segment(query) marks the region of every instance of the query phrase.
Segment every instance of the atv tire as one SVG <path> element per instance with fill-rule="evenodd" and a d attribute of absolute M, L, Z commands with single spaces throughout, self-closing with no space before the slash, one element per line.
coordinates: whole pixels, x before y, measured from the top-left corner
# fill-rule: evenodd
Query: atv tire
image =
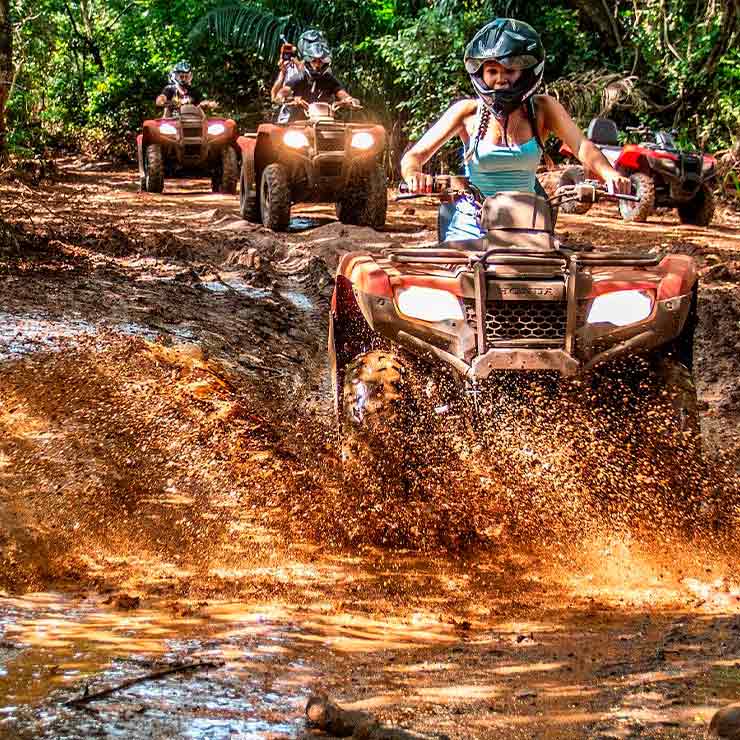
<path fill-rule="evenodd" d="M 705 183 L 692 199 L 685 203 L 678 205 L 677 210 L 681 223 L 704 227 L 709 226 L 713 218 L 715 209 L 715 198 L 711 189 Z"/>
<path fill-rule="evenodd" d="M 284 166 L 278 163 L 272 163 L 265 168 L 262 174 L 260 186 L 260 207 L 262 222 L 265 227 L 278 232 L 287 231 L 290 221 L 291 199 L 289 179 L 287 171 Z"/>
<path fill-rule="evenodd" d="M 574 166 L 566 169 L 561 175 L 558 181 L 557 187 L 575 185 L 581 182 L 585 179 L 585 174 L 582 166 Z M 588 212 L 591 208 L 593 204 L 588 202 L 584 203 L 576 201 L 570 201 L 561 204 L 558 208 L 561 212 L 569 214 L 578 214 L 582 215 Z"/>
<path fill-rule="evenodd" d="M 651 176 L 643 173 L 640 172 L 631 174 L 629 178 L 633 185 L 635 195 L 639 196 L 639 201 L 619 200 L 619 208 L 622 219 L 629 222 L 645 222 L 654 211 L 655 201 L 655 184 Z"/>
<path fill-rule="evenodd" d="M 416 413 L 417 405 L 410 371 L 393 352 L 374 350 L 359 355 L 345 368 L 339 416 L 342 452 L 346 480 L 365 492 L 404 493 L 408 490 L 408 466 L 415 457 L 413 453 L 418 433 L 413 426 L 423 427 Z"/>
<path fill-rule="evenodd" d="M 145 172 L 144 177 L 144 188 L 147 192 L 154 193 L 162 193 L 164 188 L 164 165 L 161 147 L 156 144 L 151 144 L 146 147 L 144 159 Z"/>
<path fill-rule="evenodd" d="M 356 170 L 351 174 L 346 189 L 336 204 L 336 214 L 341 223 L 350 225 L 369 226 L 378 229 L 383 227 L 385 223 L 387 210 L 387 184 L 384 170 L 381 165 L 376 165 L 371 169 L 365 172 Z"/>
<path fill-rule="evenodd" d="M 222 151 L 221 157 L 220 178 L 218 193 L 235 195 L 237 191 L 237 184 L 239 180 L 239 163 L 237 153 L 231 146 L 227 146 Z"/>
<path fill-rule="evenodd" d="M 240 188 L 239 192 L 240 200 L 240 214 L 242 218 L 252 223 L 258 223 L 261 221 L 260 214 L 260 202 L 258 194 L 252 185 L 255 181 L 254 172 L 254 167 L 251 161 L 244 161 L 243 163 L 240 180 Z"/>

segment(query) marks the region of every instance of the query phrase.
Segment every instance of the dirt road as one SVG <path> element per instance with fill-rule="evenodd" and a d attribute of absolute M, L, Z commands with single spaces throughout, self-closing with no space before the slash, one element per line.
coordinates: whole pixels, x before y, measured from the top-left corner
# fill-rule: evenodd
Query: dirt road
<path fill-rule="evenodd" d="M 236 199 L 209 193 L 206 181 L 174 182 L 163 196 L 136 193 L 135 173 L 68 160 L 59 181 L 33 189 L 12 182 L 0 185 L 7 227 L 0 248 L 0 590 L 0 737 L 299 737 L 305 732 L 302 714 L 309 692 L 322 687 L 340 702 L 425 736 L 457 738 L 704 737 L 711 713 L 740 694 L 740 587 L 732 531 L 670 530 L 654 512 L 659 482 L 645 467 L 628 465 L 584 419 L 585 440 L 564 436 L 547 402 L 512 395 L 510 418 L 489 450 L 460 445 L 455 465 L 412 501 L 365 502 L 344 487 L 333 434 L 325 350 L 327 309 L 337 257 L 351 248 L 433 240 L 434 206 L 424 202 L 392 207 L 385 232 L 341 226 L 328 207 L 298 207 L 290 234 L 276 235 L 238 219 Z M 740 218 L 726 211 L 709 230 L 681 226 L 670 213 L 643 225 L 623 224 L 607 206 L 584 216 L 561 217 L 559 231 L 572 240 L 690 252 L 703 270 L 697 359 L 705 436 L 716 463 L 729 509 L 739 486 L 730 471 L 740 445 Z M 216 666 L 143 682 L 81 708 L 63 706 L 70 698 L 181 662 L 208 659 Z M 608 494 L 614 500 L 608 517 L 595 503 Z"/>

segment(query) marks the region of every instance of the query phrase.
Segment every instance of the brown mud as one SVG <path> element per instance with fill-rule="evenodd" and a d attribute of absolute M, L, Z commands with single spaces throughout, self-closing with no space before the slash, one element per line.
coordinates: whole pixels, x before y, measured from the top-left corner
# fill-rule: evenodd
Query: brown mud
<path fill-rule="evenodd" d="M 333 269 L 344 250 L 432 240 L 435 209 L 431 200 L 391 206 L 385 231 L 341 226 L 328 206 L 298 206 L 291 232 L 279 236 L 238 219 L 236 198 L 210 194 L 206 181 L 168 182 L 164 196 L 136 193 L 135 173 L 71 161 L 59 163 L 60 181 L 37 188 L 0 184 L 6 222 L 0 243 L 0 590 L 0 737 L 300 737 L 305 731 L 302 715 L 308 695 L 321 688 L 345 707 L 367 710 L 381 720 L 434 738 L 704 737 L 712 713 L 740 692 L 740 584 L 736 563 L 737 483 L 731 471 L 740 449 L 740 217 L 724 211 L 710 230 L 681 226 L 672 212 L 656 215 L 646 224 L 625 224 L 608 205 L 583 216 L 561 216 L 558 231 L 572 241 L 692 253 L 703 273 L 696 363 L 710 472 L 694 467 L 676 444 L 663 451 L 681 471 L 678 482 L 639 450 L 623 450 L 617 441 L 630 415 L 607 420 L 592 410 L 577 386 L 561 391 L 513 386 L 483 445 L 453 426 L 438 431 L 449 452 L 402 502 L 345 488 L 334 435 L 325 348 Z M 223 660 L 224 666 L 144 682 L 78 709 L 62 705 L 72 698 L 184 660 Z M 723 508 L 720 526 L 704 505 L 709 496 Z"/>

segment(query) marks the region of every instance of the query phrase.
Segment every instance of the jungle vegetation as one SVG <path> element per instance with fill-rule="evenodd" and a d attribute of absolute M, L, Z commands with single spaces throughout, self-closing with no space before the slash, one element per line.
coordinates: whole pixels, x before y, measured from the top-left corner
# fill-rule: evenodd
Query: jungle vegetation
<path fill-rule="evenodd" d="M 215 0 L 0 0 L 0 108 L 6 107 L 6 119 L 0 118 L 0 146 L 28 156 L 51 149 L 87 147 L 107 156 L 132 154 L 134 135 L 142 120 L 155 114 L 153 102 L 174 62 L 187 58 L 195 69 L 196 82 L 246 129 L 270 115 L 269 89 L 275 74 L 281 34 L 293 42 L 305 27 L 321 27 L 333 45 L 335 74 L 391 132 L 395 155 L 455 99 L 471 93 L 461 60 L 464 45 L 480 25 L 497 16 L 516 17 L 531 23 L 541 33 L 547 50 L 546 89 L 560 98 L 584 127 L 592 115 L 607 113 L 621 125 L 641 123 L 680 130 L 680 140 L 711 151 L 727 149 L 740 137 L 740 0 L 403 0 L 250 0 L 231 3 Z"/>

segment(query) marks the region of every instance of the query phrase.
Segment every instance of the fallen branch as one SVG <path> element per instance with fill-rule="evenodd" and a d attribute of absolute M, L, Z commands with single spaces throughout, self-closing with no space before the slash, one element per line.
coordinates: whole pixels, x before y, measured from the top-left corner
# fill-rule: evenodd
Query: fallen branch
<path fill-rule="evenodd" d="M 135 685 L 174 674 L 189 671 L 220 667 L 224 665 L 224 661 L 203 661 L 197 662 L 176 664 L 163 669 L 157 670 L 122 682 L 118 684 L 90 694 L 86 686 L 83 696 L 64 702 L 64 706 L 76 707 L 85 705 L 91 702 L 111 695 L 116 692 L 123 690 Z"/>
<path fill-rule="evenodd" d="M 306 708 L 306 714 L 309 725 L 337 737 L 351 737 L 364 740 L 427 740 L 431 736 L 417 734 L 407 730 L 396 728 L 381 724 L 366 712 L 355 710 L 345 710 L 330 700 L 325 693 L 319 693 L 310 696 Z"/>

